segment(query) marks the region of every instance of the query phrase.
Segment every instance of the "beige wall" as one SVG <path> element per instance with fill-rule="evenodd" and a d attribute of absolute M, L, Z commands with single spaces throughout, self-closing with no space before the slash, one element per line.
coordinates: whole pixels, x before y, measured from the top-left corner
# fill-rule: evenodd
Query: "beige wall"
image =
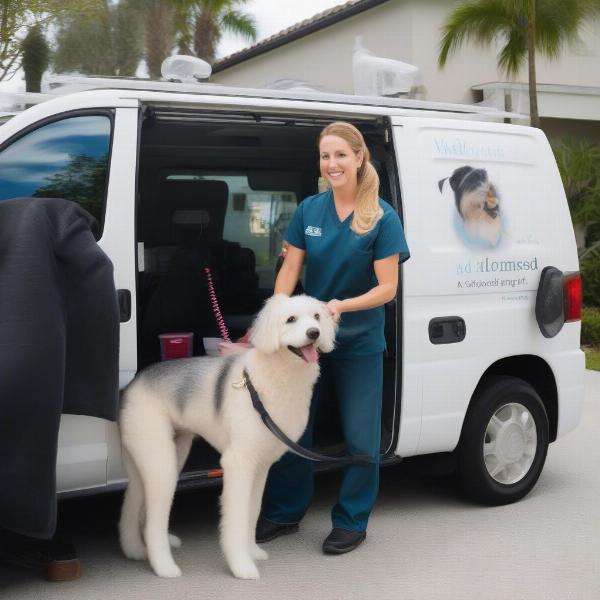
<path fill-rule="evenodd" d="M 427 100 L 473 103 L 472 85 L 495 81 L 506 81 L 505 76 L 496 68 L 496 55 L 500 48 L 499 44 L 493 49 L 483 49 L 469 44 L 451 57 L 445 69 L 441 71 L 436 67 L 441 25 L 454 2 L 447 0 L 391 0 L 386 3 L 225 70 L 213 75 L 211 82 L 262 88 L 267 81 L 286 78 L 297 79 L 325 86 L 333 90 L 349 93 L 353 92 L 352 75 L 352 50 L 355 36 L 362 35 L 364 46 L 376 55 L 396 59 L 416 65 L 421 69 Z M 538 57 L 538 82 L 600 87 L 600 25 L 595 23 L 582 33 L 583 45 L 578 48 L 568 48 L 558 61 L 551 63 Z M 524 68 L 519 80 L 526 81 L 527 74 Z"/>

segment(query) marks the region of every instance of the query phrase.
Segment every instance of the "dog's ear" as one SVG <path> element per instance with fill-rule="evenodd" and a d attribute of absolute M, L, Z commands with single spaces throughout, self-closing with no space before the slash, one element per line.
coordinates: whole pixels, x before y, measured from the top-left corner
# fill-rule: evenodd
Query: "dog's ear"
<path fill-rule="evenodd" d="M 287 297 L 283 294 L 277 294 L 268 299 L 261 311 L 259 313 L 251 328 L 250 340 L 251 344 L 261 352 L 268 354 L 276 352 L 279 348 L 280 344 L 279 336 L 281 324 L 281 306 Z"/>
<path fill-rule="evenodd" d="M 449 179 L 450 185 L 453 191 L 457 192 L 460 185 L 466 176 L 474 170 L 471 166 L 462 166 L 464 167 L 457 168 L 452 174 Z"/>
<path fill-rule="evenodd" d="M 438 181 L 438 186 L 441 194 L 442 192 L 443 194 L 443 186 L 447 179 L 449 178 L 444 178 Z"/>
<path fill-rule="evenodd" d="M 323 353 L 331 352 L 335 346 L 335 336 L 338 325 L 327 309 L 325 303 L 322 303 L 320 310 L 321 318 L 320 322 L 321 334 L 319 338 L 319 347 Z"/>

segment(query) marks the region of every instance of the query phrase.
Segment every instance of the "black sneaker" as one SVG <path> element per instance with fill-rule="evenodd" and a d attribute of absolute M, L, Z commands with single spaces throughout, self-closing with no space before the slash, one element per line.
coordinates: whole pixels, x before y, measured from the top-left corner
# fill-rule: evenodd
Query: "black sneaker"
<path fill-rule="evenodd" d="M 338 528 L 333 528 L 331 532 L 325 540 L 323 544 L 323 552 L 326 554 L 342 554 L 352 551 L 362 543 L 366 537 L 366 531 L 354 531 Z"/>
<path fill-rule="evenodd" d="M 256 528 L 256 543 L 262 543 L 270 541 L 280 536 L 297 532 L 299 530 L 299 526 L 297 523 L 293 524 L 282 524 L 271 521 L 261 517 L 258 520 Z"/>

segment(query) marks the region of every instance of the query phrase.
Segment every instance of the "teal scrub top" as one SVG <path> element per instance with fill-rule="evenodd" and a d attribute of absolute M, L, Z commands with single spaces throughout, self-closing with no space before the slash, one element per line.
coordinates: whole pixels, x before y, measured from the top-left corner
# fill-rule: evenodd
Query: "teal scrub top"
<path fill-rule="evenodd" d="M 307 198 L 298 205 L 286 232 L 284 239 L 292 245 L 305 251 L 306 274 L 304 287 L 307 294 L 326 302 L 332 299 L 342 300 L 362 295 L 378 285 L 373 262 L 399 253 L 401 263 L 410 257 L 403 230 L 398 214 L 387 202 L 379 199 L 383 214 L 372 230 L 361 236 L 351 230 L 353 212 L 341 222 L 334 206 L 333 192 L 330 190 Z M 336 348 L 332 354 L 339 357 L 372 354 L 385 351 L 384 326 L 384 306 L 371 309 L 342 313 L 336 340 Z"/>

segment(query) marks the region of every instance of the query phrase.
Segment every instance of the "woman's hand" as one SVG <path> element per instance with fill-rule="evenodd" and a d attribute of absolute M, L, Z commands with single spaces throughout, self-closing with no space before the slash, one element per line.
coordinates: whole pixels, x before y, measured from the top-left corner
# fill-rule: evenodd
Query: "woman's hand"
<path fill-rule="evenodd" d="M 343 301 L 335 299 L 331 299 L 326 305 L 326 307 L 336 323 L 340 320 L 343 309 Z"/>

